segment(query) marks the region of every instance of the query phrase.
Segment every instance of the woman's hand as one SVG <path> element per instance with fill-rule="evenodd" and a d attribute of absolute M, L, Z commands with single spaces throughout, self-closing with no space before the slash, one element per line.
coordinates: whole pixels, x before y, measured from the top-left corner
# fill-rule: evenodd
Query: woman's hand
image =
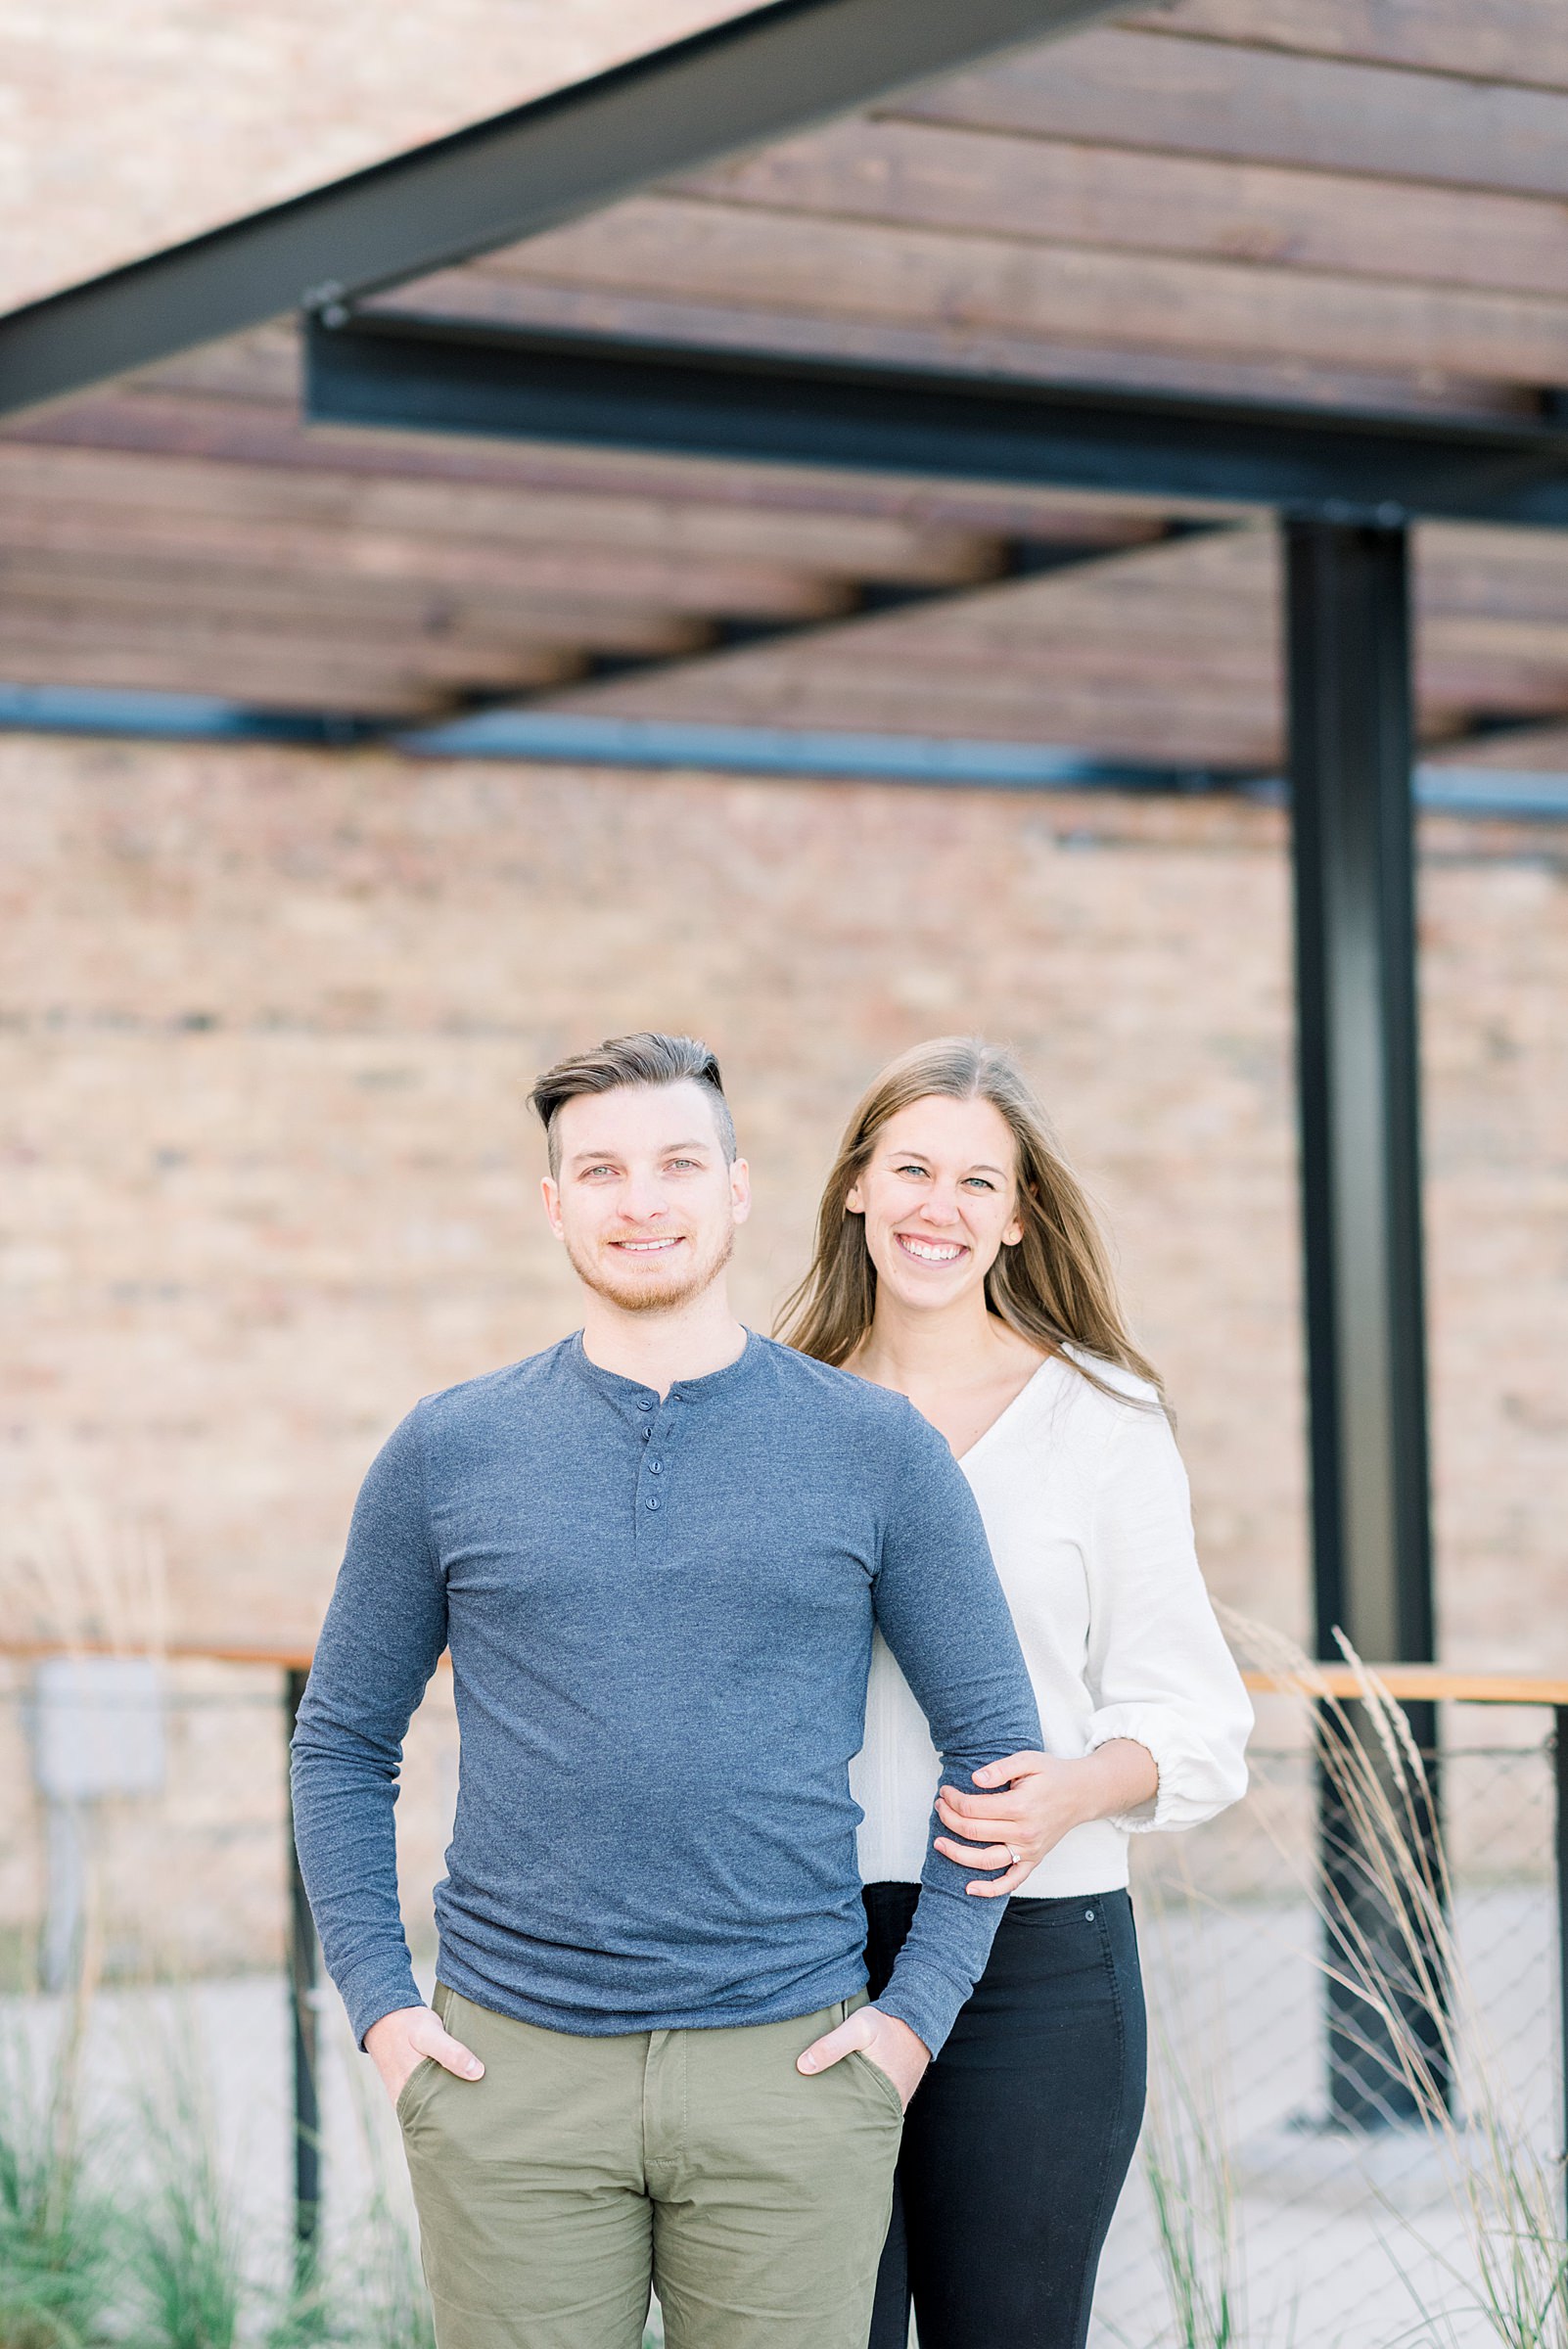
<path fill-rule="evenodd" d="M 1061 1760 L 1037 1751 L 1012 1754 L 973 1773 L 978 1789 L 1003 1788 L 971 1794 L 944 1783 L 937 1796 L 937 1815 L 949 1833 L 936 1837 L 935 1849 L 961 1866 L 1005 1869 L 1004 1874 L 971 1883 L 965 1888 L 973 1897 L 1002 1897 L 1017 1889 L 1043 1858 L 1073 1827 L 1136 1807 L 1157 1793 L 1158 1770 L 1146 1748 L 1132 1740 L 1117 1739 L 1079 1760 Z"/>

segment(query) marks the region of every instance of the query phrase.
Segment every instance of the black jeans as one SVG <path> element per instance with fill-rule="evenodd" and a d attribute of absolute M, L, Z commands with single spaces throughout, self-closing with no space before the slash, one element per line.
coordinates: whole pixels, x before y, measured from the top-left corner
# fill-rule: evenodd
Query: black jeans
<path fill-rule="evenodd" d="M 911 2296 L 922 2349 L 1084 2349 L 1102 2244 L 1136 2143 L 1145 2095 L 1146 2024 L 1131 1904 L 1125 1890 L 1066 1899 L 1015 1899 L 1007 1906 L 986 1972 L 909 2105 L 892 2217 L 879 2278 L 869 2349 L 906 2349 Z M 881 1882 L 866 1888 L 867 1959 L 873 1999 L 884 1988 L 913 1914 L 916 1886 Z"/>

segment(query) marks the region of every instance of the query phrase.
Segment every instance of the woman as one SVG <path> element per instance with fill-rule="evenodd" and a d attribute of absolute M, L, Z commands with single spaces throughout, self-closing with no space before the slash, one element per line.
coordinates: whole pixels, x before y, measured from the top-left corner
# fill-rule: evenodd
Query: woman
<path fill-rule="evenodd" d="M 1194 1825 L 1242 1795 L 1251 1707 L 1211 1610 L 1194 1553 L 1187 1486 L 1155 1374 L 1130 1340 L 1094 1218 L 1018 1067 L 998 1048 L 951 1037 L 916 1047 L 886 1069 L 856 1109 L 826 1185 L 811 1268 L 785 1310 L 782 1333 L 801 1350 L 903 1393 L 946 1436 L 976 1494 L 1036 1687 L 1046 1751 L 1014 1756 L 977 1774 L 977 1791 L 940 1799 L 937 1849 L 977 1870 L 970 1897 L 1011 1896 L 987 1971 L 909 2108 L 870 2349 L 906 2349 L 911 2295 L 922 2349 L 1083 2349 L 1100 2250 L 1137 2138 L 1144 2097 L 1145 2023 L 1126 1860 L 1130 1833 Z M 913 1912 L 940 1770 L 921 1712 L 880 1639 L 871 1664 L 865 1745 L 854 1766 L 873 1997 L 885 1983 Z"/>

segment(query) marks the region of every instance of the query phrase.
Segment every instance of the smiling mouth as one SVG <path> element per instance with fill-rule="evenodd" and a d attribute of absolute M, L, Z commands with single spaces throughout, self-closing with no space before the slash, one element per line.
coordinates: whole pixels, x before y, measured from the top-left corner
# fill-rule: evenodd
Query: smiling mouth
<path fill-rule="evenodd" d="M 925 1241 L 900 1232 L 894 1235 L 899 1248 L 916 1262 L 937 1266 L 945 1266 L 955 1263 L 968 1254 L 967 1248 L 961 1244 Z"/>
<path fill-rule="evenodd" d="M 674 1235 L 652 1239 L 613 1241 L 609 1245 L 622 1252 L 648 1255 L 667 1253 L 681 1244 L 683 1235 Z"/>

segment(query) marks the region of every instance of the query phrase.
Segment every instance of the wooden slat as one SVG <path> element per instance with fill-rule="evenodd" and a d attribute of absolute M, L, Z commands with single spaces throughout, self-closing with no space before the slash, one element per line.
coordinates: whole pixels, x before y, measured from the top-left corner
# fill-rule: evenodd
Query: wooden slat
<path fill-rule="evenodd" d="M 647 197 L 464 273 L 474 283 L 513 275 L 698 296 L 710 302 L 741 302 L 910 323 L 939 318 L 950 329 L 1136 345 L 1140 347 L 1374 369 L 1380 365 L 1533 384 L 1568 378 L 1568 303 L 1531 296 L 1399 285 L 1241 262 L 1159 256 L 917 230 L 673 199 Z"/>
<path fill-rule="evenodd" d="M 1270 760 L 1279 755 L 1277 556 L 1271 531 L 1234 531 L 1129 552 L 1089 567 L 982 589 L 958 602 L 861 619 L 788 642 L 737 651 L 664 674 L 571 689 L 551 705 L 694 718 L 711 714 L 738 721 L 854 726 L 1077 744 L 1092 752 L 1228 764 Z"/>
<path fill-rule="evenodd" d="M 1478 706 L 1472 697 L 1461 695 L 1447 696 L 1430 684 L 1416 696 L 1415 728 L 1416 743 L 1423 757 L 1451 742 L 1469 736 L 1480 718 L 1490 718 L 1493 714 L 1490 703 Z"/>
<path fill-rule="evenodd" d="M 342 619 L 278 601 L 265 609 L 213 597 L 157 604 L 128 580 L 77 581 L 0 600 L 0 640 L 12 657 L 36 646 L 134 646 L 201 660 L 250 646 L 274 658 L 298 655 L 315 668 L 331 662 L 374 674 L 395 668 L 466 691 L 530 691 L 576 679 L 588 665 L 574 644 L 532 644 L 524 636 L 473 636 L 416 623 L 393 627 L 388 619 L 347 612 Z"/>
<path fill-rule="evenodd" d="M 672 186 L 668 193 L 911 226 L 1132 251 L 1243 260 L 1410 282 L 1568 297 L 1568 214 L 1559 202 L 1475 190 L 1458 191 L 1367 177 L 1045 138 L 1024 139 L 910 121 L 858 119 L 778 146 Z"/>
<path fill-rule="evenodd" d="M 819 646 L 827 656 L 854 662 L 897 654 L 903 660 L 975 653 L 1027 670 L 1079 657 L 1120 656 L 1126 674 L 1147 673 L 1148 665 L 1192 667 L 1210 662 L 1226 674 L 1274 674 L 1280 663 L 1270 602 L 1249 609 L 1194 591 L 1193 610 L 1148 615 L 1149 597 L 1113 597 L 1056 604 L 1032 598 L 1025 583 L 1015 607 L 993 602 L 973 617 L 960 607 L 937 607 L 838 625 L 798 638 L 795 659 Z M 1180 593 L 1174 574 L 1169 595 L 1173 603 Z M 774 657 L 786 657 L 782 643 Z"/>
<path fill-rule="evenodd" d="M 706 658 L 700 674 L 719 691 L 722 677 L 752 673 L 810 677 L 825 686 L 833 680 L 898 675 L 917 688 L 925 677 L 953 687 L 1026 696 L 1069 685 L 1181 700 L 1229 693 L 1260 699 L 1277 697 L 1279 661 L 1268 640 L 1235 640 L 1227 634 L 1156 637 L 1137 644 L 1115 630 L 1086 623 L 1079 628 L 1042 626 L 1034 638 L 976 632 L 866 635 L 853 624 Z M 699 672 L 685 669 L 696 686 Z"/>
<path fill-rule="evenodd" d="M 661 675 L 613 680 L 546 697 L 546 706 L 604 715 L 1043 742 L 1096 756 L 1266 773 L 1276 771 L 1284 748 L 1279 704 L 1265 680 L 1180 676 L 1178 669 L 1131 672 L 1112 656 L 1092 668 L 1064 664 L 1059 676 L 1022 674 L 1014 665 L 956 661 L 894 662 L 858 668 L 849 662 L 740 667 L 739 654 Z M 1474 690 L 1497 679 L 1438 674 L 1423 690 L 1418 714 L 1422 743 L 1440 742 L 1468 730 L 1477 710 L 1495 715 L 1500 695 Z"/>
<path fill-rule="evenodd" d="M 1446 74 L 1427 74 L 1135 30 L 1094 29 L 875 111 L 896 116 L 1432 182 L 1555 196 L 1568 195 L 1568 95 Z M 1300 17 L 1310 24 L 1315 0 L 1309 0 Z"/>
<path fill-rule="evenodd" d="M 1568 713 L 1568 629 L 1560 622 L 1440 613 L 1427 618 L 1418 632 L 1417 661 L 1420 689 L 1499 711 Z"/>
<path fill-rule="evenodd" d="M 785 643 L 740 651 L 667 675 L 573 688 L 551 700 L 562 706 L 659 716 L 864 726 L 1078 744 L 1092 752 L 1263 766 L 1279 757 L 1281 688 L 1278 670 L 1277 552 L 1270 530 L 1231 532 L 1137 551 L 1079 572 L 984 589 L 957 603 L 860 620 Z M 1474 709 L 1533 711 L 1568 704 L 1562 636 L 1547 628 L 1514 629 L 1506 622 L 1469 641 L 1461 623 L 1434 622 L 1422 650 L 1420 714 L 1423 740 L 1439 738 L 1467 724 Z"/>
<path fill-rule="evenodd" d="M 1124 706 L 1106 746 L 1170 749 L 1170 709 L 1153 706 L 1172 695 L 1228 704 L 1224 749 L 1234 752 L 1237 723 L 1247 729 L 1242 756 L 1274 733 L 1273 632 L 1266 618 L 1272 542 L 1264 535 L 1255 547 L 1234 548 L 1227 537 L 1139 550 L 1108 566 L 1120 578 L 1095 595 L 1092 570 L 992 585 L 952 606 L 885 615 L 855 625 L 891 642 L 873 661 L 852 641 L 817 640 L 820 674 L 803 687 L 816 706 L 835 694 L 896 724 L 948 725 L 1007 737 L 1101 721 L 1107 701 Z M 181 684 L 234 690 L 217 672 L 249 631 L 262 652 L 269 633 L 311 628 L 310 651 L 355 667 L 332 706 L 365 707 L 384 670 L 363 683 L 367 656 L 391 669 L 474 690 L 502 690 L 521 681 L 516 648 L 457 624 L 465 598 L 438 598 L 437 627 L 393 627 L 392 610 L 307 613 L 291 605 L 289 571 L 261 574 L 254 566 L 266 532 L 240 520 L 229 526 L 250 566 L 216 563 L 204 544 L 177 557 L 105 535 L 93 511 L 44 500 L 43 519 L 52 530 L 74 514 L 84 527 L 81 547 L 0 555 L 0 576 L 8 576 L 11 624 L 0 636 L 13 668 L 29 647 L 35 656 L 24 676 L 37 677 L 40 633 L 58 656 L 71 645 L 102 646 L 111 665 L 96 681 L 124 681 L 127 659 L 182 663 Z M 1183 585 L 1130 681 L 1128 645 L 1148 633 L 1160 579 L 1174 575 Z M 37 519 L 11 487 L 0 500 L 4 536 L 17 546 L 19 518 Z M 687 671 L 687 692 L 730 694 L 737 688 Z M 149 519 L 141 507 L 115 516 L 116 532 Z M 411 593 L 406 582 L 366 582 L 380 596 Z M 1198 719 L 1207 747 L 1216 739 L 1211 708 Z M 289 698 L 298 700 L 298 671 L 291 667 Z M 306 595 L 333 587 L 330 577 L 302 590 Z M 139 475 L 118 485 L 139 496 Z M 1258 581 L 1267 588 L 1259 629 Z"/>
<path fill-rule="evenodd" d="M 128 389 L 151 386 L 176 392 L 187 391 L 253 403 L 266 401 L 297 413 L 302 387 L 302 359 L 298 328 L 292 319 L 280 319 L 254 330 L 179 352 L 151 367 L 118 380 Z"/>
<path fill-rule="evenodd" d="M 1428 725 L 1432 704 L 1466 705 L 1493 719 L 1501 714 L 1547 721 L 1568 710 L 1568 543 L 1552 534 L 1430 525 L 1417 534 L 1416 585 L 1418 682 Z M 1509 736 L 1499 746 L 1475 746 L 1475 762 L 1510 763 Z M 1470 762 L 1471 746 L 1453 754 Z M 1519 763 L 1532 763 L 1522 751 Z"/>
<path fill-rule="evenodd" d="M 1335 367 L 1302 354 L 1270 359 L 1235 352 L 1211 352 L 1135 340 L 1132 320 L 1124 316 L 1114 321 L 1118 340 L 1088 340 L 1054 332 L 1044 339 L 1003 326 L 983 329 L 944 318 L 940 303 L 913 314 L 912 322 L 866 314 L 852 302 L 835 310 L 762 306 L 766 290 L 760 280 L 758 305 L 623 292 L 615 287 L 544 282 L 519 275 L 523 262 L 495 262 L 446 274 L 408 290 L 408 301 L 431 315 L 470 323 L 538 326 L 818 355 L 943 370 L 955 365 L 1024 381 L 1101 385 L 1420 414 L 1480 416 L 1538 412 L 1537 392 L 1504 381 L 1419 369 Z M 1213 512 L 1194 499 L 1166 511 Z"/>
<path fill-rule="evenodd" d="M 1554 723 L 1568 714 L 1568 693 L 1559 681 L 1517 680 L 1463 663 L 1430 668 L 1419 680 L 1417 699 L 1419 739 L 1423 752 L 1460 742 L 1474 735 L 1478 727 L 1487 733 L 1503 720 L 1510 732 L 1514 726 Z"/>
<path fill-rule="evenodd" d="M 10 496 L 115 510 L 178 511 L 250 524 L 293 521 L 355 532 L 383 530 L 516 547 L 595 548 L 808 568 L 839 576 L 927 585 L 959 584 L 995 575 L 1002 551 L 993 535 L 907 523 L 897 517 L 754 512 L 744 507 L 705 506 L 692 500 L 408 479 L 390 472 L 374 476 L 218 462 L 204 457 L 151 457 L 134 452 L 29 446 L 0 440 L 0 505 Z M 1138 527 L 1107 517 L 1103 531 L 1108 545 L 1136 537 Z"/>
<path fill-rule="evenodd" d="M 1134 649 L 1105 634 L 1046 635 L 1023 652 L 1008 643 L 967 639 L 897 642 L 879 647 L 854 636 L 841 647 L 833 642 L 833 633 L 773 655 L 779 673 L 809 677 L 825 692 L 838 680 L 883 679 L 919 695 L 934 687 L 945 692 L 987 695 L 1031 707 L 1039 694 L 1093 693 L 1172 702 L 1216 701 L 1231 694 L 1256 706 L 1278 707 L 1279 665 L 1268 646 L 1231 645 L 1222 640 L 1164 641 Z M 717 665 L 705 660 L 705 674 Z"/>
<path fill-rule="evenodd" d="M 243 629 L 198 641 L 186 627 L 94 627 L 80 637 L 64 627 L 39 627 L 0 612 L 0 677 L 19 686 L 102 686 L 153 693 L 208 693 L 280 710 L 325 710 L 376 716 L 437 714 L 463 703 L 452 683 L 429 678 L 415 659 L 403 666 L 392 647 L 367 657 L 363 647 L 345 652 L 309 639 L 279 639 Z"/>
<path fill-rule="evenodd" d="M 559 644 L 531 644 L 524 637 L 469 641 L 418 624 L 399 630 L 374 619 L 351 615 L 337 628 L 310 613 L 297 614 L 281 603 L 263 611 L 249 606 L 227 607 L 218 599 L 160 602 L 107 590 L 101 595 L 84 581 L 23 599 L 0 596 L 0 630 L 9 642 L 48 641 L 52 631 L 87 644 L 98 638 L 137 645 L 201 648 L 250 644 L 281 654 L 294 649 L 310 661 L 335 660 L 387 669 L 428 663 L 431 677 L 483 675 L 486 668 L 514 667 L 521 682 L 543 684 L 579 675 L 584 664 L 576 648 Z"/>
<path fill-rule="evenodd" d="M 1462 653 L 1475 660 L 1495 659 L 1501 665 L 1515 664 L 1532 668 L 1568 664 L 1568 629 L 1559 618 L 1528 618 L 1510 614 L 1494 615 L 1472 610 L 1428 610 L 1423 617 L 1421 632 L 1427 652 Z"/>
<path fill-rule="evenodd" d="M 1568 577 L 1568 534 L 1554 531 L 1467 524 L 1432 523 L 1419 525 L 1417 543 L 1420 552 L 1423 574 L 1436 565 L 1481 563 L 1498 566 L 1513 574 L 1538 574 Z"/>
<path fill-rule="evenodd" d="M 1568 628 L 1568 541 L 1556 533 L 1512 531 L 1427 526 L 1417 532 L 1415 576 L 1418 613 L 1422 616 L 1471 613 L 1490 617 L 1559 622 Z"/>
<path fill-rule="evenodd" d="M 398 580 L 473 594 L 491 592 L 537 597 L 551 594 L 693 612 L 773 619 L 815 619 L 853 608 L 853 593 L 846 583 L 781 565 L 636 549 L 574 548 L 459 541 L 393 530 L 342 530 L 312 523 L 256 519 L 241 525 L 225 515 L 183 509 L 102 510 L 52 499 L 25 502 L 13 491 L 4 502 L 10 543 L 69 553 L 123 550 L 234 568 L 298 568 L 300 572 Z"/>
<path fill-rule="evenodd" d="M 1472 742 L 1461 742 L 1437 755 L 1437 762 L 1503 771 L 1568 776 L 1568 722 L 1517 729 Z"/>
<path fill-rule="evenodd" d="M 597 450 L 372 432 L 306 432 L 271 411 L 233 403 L 146 393 L 110 395 L 44 412 L 0 434 L 0 447 L 52 448 L 234 462 L 257 471 L 317 473 L 460 486 L 526 496 L 533 490 L 587 499 L 630 495 L 665 508 L 694 505 L 741 529 L 756 516 L 762 540 L 775 514 L 832 534 L 869 519 L 908 532 L 912 551 L 934 536 L 940 546 L 997 533 L 1130 545 L 1159 533 L 1166 510 L 1142 499 L 871 476 L 727 464 Z M 860 566 L 857 576 L 884 576 L 874 566 Z"/>
<path fill-rule="evenodd" d="M 252 640 L 194 649 L 187 641 L 166 647 L 109 642 L 98 636 L 83 644 L 53 636 L 43 642 L 11 642 L 0 627 L 0 677 L 13 684 L 64 685 L 207 695 L 284 710 L 415 718 L 439 715 L 454 707 L 451 692 L 385 664 L 359 667 L 319 649 L 291 648 L 282 656 Z"/>
<path fill-rule="evenodd" d="M 1568 1706 L 1568 1680 L 1559 1677 L 1458 1671 L 1436 1665 L 1380 1665 L 1369 1668 L 1391 1696 L 1400 1702 L 1440 1701 L 1551 1707 Z M 1325 1664 L 1314 1667 L 1314 1677 L 1337 1699 L 1354 1699 L 1360 1693 L 1360 1684 L 1352 1669 L 1344 1666 Z M 1304 1693 L 1303 1684 L 1286 1676 L 1251 1670 L 1242 1674 L 1248 1687 L 1256 1693 Z"/>
<path fill-rule="evenodd" d="M 1140 623 L 1182 627 L 1193 610 L 1222 603 L 1231 610 L 1252 613 L 1259 593 L 1272 594 L 1280 579 L 1275 530 L 1268 522 L 1206 531 L 1126 551 L 1083 569 L 1062 570 L 1031 579 L 988 587 L 951 609 L 975 622 L 983 616 L 1005 622 L 1025 614 L 1126 610 L 1130 603 L 1138 606 Z M 906 628 L 922 624 L 923 614 L 913 610 L 899 617 Z M 1178 587 L 1180 603 L 1172 603 L 1168 590 Z"/>
<path fill-rule="evenodd" d="M 1417 704 L 1420 739 L 1424 746 L 1470 734 L 1482 720 L 1489 729 L 1500 720 L 1513 724 L 1550 722 L 1568 713 L 1568 686 L 1560 669 L 1551 674 L 1460 658 L 1422 663 L 1417 679 Z"/>
<path fill-rule="evenodd" d="M 1152 31 L 1271 46 L 1298 54 L 1312 54 L 1563 89 L 1568 87 L 1568 16 L 1559 0 L 1407 0 L 1393 6 L 1384 0 L 1178 0 L 1178 4 L 1121 20 Z"/>
<path fill-rule="evenodd" d="M 158 391 L 113 391 L 54 407 L 0 426 L 0 447 L 64 448 L 202 459 L 265 469 L 438 483 L 520 492 L 536 489 L 584 497 L 631 496 L 659 504 L 694 504 L 735 516 L 806 515 L 831 526 L 868 517 L 915 533 L 996 533 L 1130 543 L 1158 530 L 1166 509 L 1142 499 L 822 471 L 807 467 L 778 468 L 604 450 L 367 431 L 305 430 L 292 413 L 258 403 Z"/>
<path fill-rule="evenodd" d="M 1271 531 L 1237 530 L 1148 547 L 1040 576 L 993 583 L 957 598 L 866 616 L 766 647 L 728 656 L 729 660 L 819 665 L 976 658 L 1025 674 L 1075 659 L 1116 659 L 1125 674 L 1137 675 L 1147 664 L 1189 669 L 1209 658 L 1225 673 L 1274 675 L 1278 665 L 1277 556 Z"/>
<path fill-rule="evenodd" d="M 800 722 L 886 724 L 899 730 L 971 732 L 995 738 L 1072 740 L 1109 753 L 1242 762 L 1274 755 L 1278 703 L 1273 537 L 1268 532 L 1226 534 L 1140 549 L 1084 569 L 993 584 L 955 602 L 868 617 L 779 646 L 742 651 L 674 672 L 598 688 L 591 706 Z M 246 636 L 311 629 L 311 649 L 362 667 L 366 657 L 468 690 L 503 690 L 523 682 L 517 646 L 497 640 L 482 597 L 474 628 L 461 625 L 462 598 L 438 600 L 434 623 L 394 625 L 392 609 L 308 613 L 291 601 L 291 577 L 226 570 L 202 555 L 179 564 L 116 546 L 109 555 L 16 553 L 0 557 L 11 625 L 0 625 L 0 652 L 69 634 L 71 642 L 206 666 Z"/>
<path fill-rule="evenodd" d="M 5 546 L 5 511 L 0 505 L 0 597 L 13 609 L 39 602 L 167 611 L 185 609 L 253 616 L 262 626 L 277 617 L 335 635 L 424 637 L 497 649 L 522 644 L 580 647 L 608 654 L 670 657 L 699 652 L 714 639 L 714 627 L 704 621 L 629 605 L 483 594 L 470 596 L 414 583 L 213 564 L 209 560 L 174 561 L 120 549 L 65 553 Z"/>
<path fill-rule="evenodd" d="M 1155 762 L 1268 769 L 1281 756 L 1277 713 L 1269 705 L 1248 705 L 1232 692 L 1209 701 L 1160 690 L 1141 698 L 1122 682 L 1115 690 L 1078 693 L 1001 683 L 988 690 L 951 685 L 940 671 L 859 672 L 848 667 L 826 674 L 807 668 L 733 668 L 726 660 L 696 683 L 688 675 L 645 678 L 549 696 L 543 706 L 595 714 L 1041 743 Z"/>

